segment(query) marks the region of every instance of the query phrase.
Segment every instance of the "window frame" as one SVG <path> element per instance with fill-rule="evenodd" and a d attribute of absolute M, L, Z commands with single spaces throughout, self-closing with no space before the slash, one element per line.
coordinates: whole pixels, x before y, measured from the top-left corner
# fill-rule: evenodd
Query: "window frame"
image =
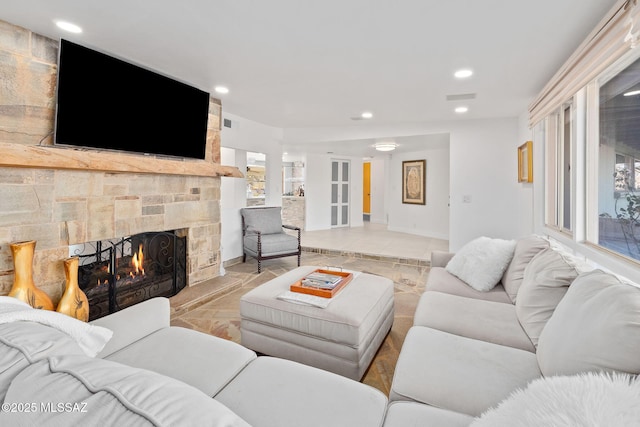
<path fill-rule="evenodd" d="M 600 88 L 636 61 L 640 60 L 640 49 L 634 49 L 623 55 L 586 86 L 587 99 L 585 109 L 587 119 L 585 128 L 587 149 L 586 166 L 590 173 L 585 176 L 587 202 L 585 210 L 586 218 L 585 243 L 599 252 L 608 256 L 613 256 L 617 259 L 621 259 L 637 268 L 640 264 L 640 260 L 635 259 L 628 255 L 600 245 L 599 217 L 602 213 L 600 203 L 600 163 L 601 154 L 600 147 L 601 143 L 600 128 Z M 614 148 L 614 156 L 622 155 L 635 161 L 640 159 L 640 152 L 638 155 Z M 627 192 L 617 191 L 614 186 L 611 190 L 612 194 L 621 196 Z"/>

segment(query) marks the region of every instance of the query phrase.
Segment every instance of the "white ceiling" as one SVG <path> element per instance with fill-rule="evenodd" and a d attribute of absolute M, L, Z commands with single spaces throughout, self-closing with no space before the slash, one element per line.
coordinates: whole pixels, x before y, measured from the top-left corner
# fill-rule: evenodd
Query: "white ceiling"
<path fill-rule="evenodd" d="M 254 121 L 282 128 L 340 126 L 392 125 L 401 123 L 517 116 L 525 112 L 529 103 L 617 0 L 331 0 L 315 1 L 293 0 L 120 0 L 98 1 L 76 0 L 2 0 L 0 18 L 55 39 L 65 38 L 129 60 L 212 92 L 216 85 L 226 85 L 231 91 L 226 95 L 214 95 L 222 100 L 223 110 Z M 80 35 L 64 33 L 53 24 L 55 19 L 69 20 L 85 29 Z M 464 81 L 453 78 L 454 70 L 464 67 L 474 69 L 475 75 Z M 446 96 L 475 93 L 477 98 L 463 102 L 446 101 Z M 470 112 L 459 116 L 452 110 L 460 104 L 468 105 Z M 353 120 L 365 110 L 374 113 L 372 120 Z"/>

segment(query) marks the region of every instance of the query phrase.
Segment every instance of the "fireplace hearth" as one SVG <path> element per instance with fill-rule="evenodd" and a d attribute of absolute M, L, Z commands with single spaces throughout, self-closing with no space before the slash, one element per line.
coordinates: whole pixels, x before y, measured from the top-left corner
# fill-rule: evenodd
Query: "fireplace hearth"
<path fill-rule="evenodd" d="M 165 232 L 147 232 L 119 239 L 101 241 L 76 245 L 70 248 L 70 255 L 79 257 L 78 283 L 80 287 L 86 294 L 89 301 L 89 320 L 96 319 L 151 298 L 161 296 L 169 297 L 175 295 L 186 286 L 186 237 L 180 237 L 173 231 Z"/>

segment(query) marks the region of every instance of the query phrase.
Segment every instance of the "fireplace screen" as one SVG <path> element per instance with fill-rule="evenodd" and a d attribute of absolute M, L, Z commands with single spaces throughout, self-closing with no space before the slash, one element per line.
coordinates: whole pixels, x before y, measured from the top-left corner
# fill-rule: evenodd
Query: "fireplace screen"
<path fill-rule="evenodd" d="M 174 232 L 148 232 L 116 240 L 100 241 L 72 247 L 70 256 L 79 256 L 78 282 L 80 287 L 85 293 L 89 301 L 90 321 L 151 298 L 159 296 L 173 296 L 186 286 L 186 238 L 177 236 Z"/>

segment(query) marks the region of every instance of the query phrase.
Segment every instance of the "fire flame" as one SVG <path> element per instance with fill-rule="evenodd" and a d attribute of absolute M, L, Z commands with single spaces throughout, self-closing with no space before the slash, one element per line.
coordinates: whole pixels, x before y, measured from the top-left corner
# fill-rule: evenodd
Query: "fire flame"
<path fill-rule="evenodd" d="M 132 260 L 132 265 L 135 269 L 135 275 L 141 274 L 143 275 L 145 274 L 143 266 L 144 259 L 143 248 L 142 244 L 140 244 L 139 247 L 138 252 L 133 255 Z"/>

